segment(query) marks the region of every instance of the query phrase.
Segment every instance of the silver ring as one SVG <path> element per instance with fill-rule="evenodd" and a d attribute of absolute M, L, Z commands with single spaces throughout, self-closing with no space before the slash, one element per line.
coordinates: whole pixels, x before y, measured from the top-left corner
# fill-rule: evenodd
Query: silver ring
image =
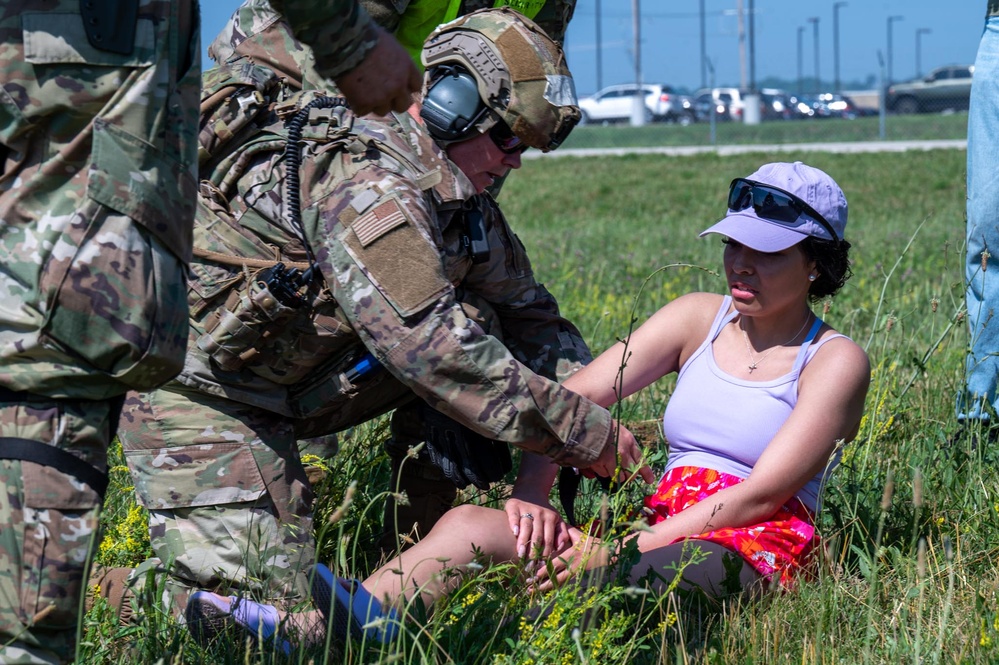
<path fill-rule="evenodd" d="M 534 516 L 530 513 L 525 513 L 521 514 L 521 516 L 522 520 L 524 518 L 529 519 L 533 521 L 534 520 Z"/>

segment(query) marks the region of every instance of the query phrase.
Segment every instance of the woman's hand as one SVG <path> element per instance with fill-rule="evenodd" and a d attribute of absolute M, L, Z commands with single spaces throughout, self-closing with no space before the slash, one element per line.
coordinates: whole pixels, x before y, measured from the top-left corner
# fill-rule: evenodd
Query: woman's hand
<path fill-rule="evenodd" d="M 531 590 L 545 592 L 563 584 L 572 576 L 581 570 L 588 570 L 607 565 L 611 562 L 610 553 L 600 538 L 593 536 L 588 536 L 578 529 L 570 527 L 569 534 L 571 546 L 560 552 L 549 561 L 546 566 L 541 566 L 530 581 Z"/>
<path fill-rule="evenodd" d="M 504 507 L 512 533 L 517 537 L 517 553 L 520 558 L 545 559 L 566 548 L 570 544 L 569 529 L 559 514 L 545 498 L 533 497 L 526 493 L 519 493 L 515 490 L 513 495 L 506 503 Z"/>

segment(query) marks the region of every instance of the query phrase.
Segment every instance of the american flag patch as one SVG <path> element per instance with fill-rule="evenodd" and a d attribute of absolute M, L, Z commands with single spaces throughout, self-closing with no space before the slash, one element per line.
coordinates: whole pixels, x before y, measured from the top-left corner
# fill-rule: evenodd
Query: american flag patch
<path fill-rule="evenodd" d="M 362 246 L 365 247 L 395 228 L 406 223 L 407 219 L 397 201 L 393 199 L 379 205 L 370 211 L 357 218 L 351 226 Z"/>

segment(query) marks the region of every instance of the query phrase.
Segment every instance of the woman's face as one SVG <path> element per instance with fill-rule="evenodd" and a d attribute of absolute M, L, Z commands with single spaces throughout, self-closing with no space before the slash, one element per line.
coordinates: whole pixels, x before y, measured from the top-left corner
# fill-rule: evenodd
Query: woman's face
<path fill-rule="evenodd" d="M 780 252 L 768 253 L 755 250 L 728 238 L 724 252 L 724 267 L 731 295 L 739 311 L 751 315 L 778 315 L 782 313 L 793 313 L 806 304 L 810 284 L 809 275 L 815 274 L 815 263 L 807 259 L 800 243 Z"/>
<path fill-rule="evenodd" d="M 485 191 L 495 180 L 507 174 L 509 170 L 521 167 L 521 152 L 509 153 L 502 152 L 487 132 L 464 141 L 450 144 L 444 149 L 449 158 L 464 174 L 472 183 L 478 193 Z"/>

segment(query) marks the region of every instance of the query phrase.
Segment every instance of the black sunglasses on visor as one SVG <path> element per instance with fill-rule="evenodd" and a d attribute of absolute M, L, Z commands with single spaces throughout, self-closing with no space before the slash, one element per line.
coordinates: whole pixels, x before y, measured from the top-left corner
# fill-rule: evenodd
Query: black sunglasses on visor
<path fill-rule="evenodd" d="M 508 125 L 502 121 L 498 121 L 490 128 L 489 133 L 490 137 L 500 151 L 506 154 L 512 154 L 521 153 L 527 150 L 529 146 L 521 141 L 512 131 Z"/>
<path fill-rule="evenodd" d="M 755 213 L 761 218 L 788 226 L 797 226 L 796 222 L 804 215 L 818 223 L 829 233 L 832 240 L 838 243 L 840 239 L 829 223 L 825 218 L 797 196 L 771 185 L 737 177 L 731 184 L 728 200 L 728 209 L 737 212 L 752 206 Z"/>

